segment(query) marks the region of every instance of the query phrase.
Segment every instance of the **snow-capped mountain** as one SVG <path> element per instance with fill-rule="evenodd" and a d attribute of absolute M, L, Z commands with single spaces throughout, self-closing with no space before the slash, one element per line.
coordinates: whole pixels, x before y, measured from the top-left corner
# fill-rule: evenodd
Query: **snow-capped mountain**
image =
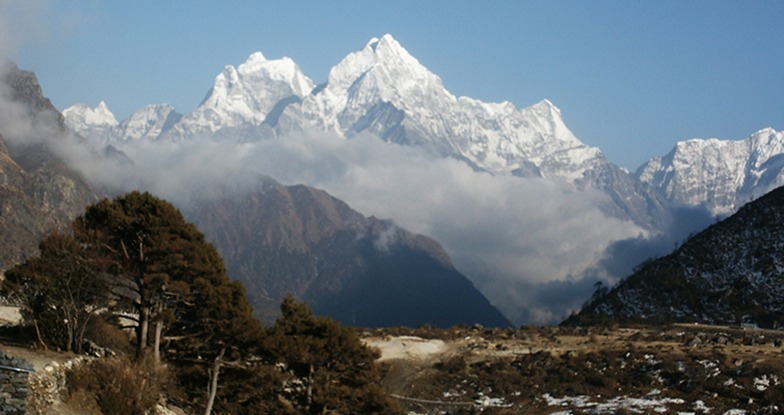
<path fill-rule="evenodd" d="M 656 157 L 639 168 L 635 175 L 642 181 L 660 189 L 665 196 L 676 204 L 697 205 L 704 204 L 716 214 L 722 215 L 733 212 L 736 208 L 784 183 L 784 133 L 766 128 L 741 141 L 735 141 L 711 139 L 694 139 L 678 143 L 672 151 L 663 157 Z"/>
<path fill-rule="evenodd" d="M 93 141 L 102 140 L 108 130 L 118 125 L 117 120 L 104 101 L 101 101 L 95 109 L 91 109 L 87 104 L 77 104 L 66 109 L 62 113 L 65 118 L 66 125 L 85 138 Z"/>
<path fill-rule="evenodd" d="M 303 100 L 302 105 L 289 105 L 283 114 L 297 117 L 297 109 L 312 126 L 349 136 L 365 131 L 372 132 L 387 141 L 402 144 L 424 146 L 444 156 L 458 157 L 481 169 L 497 174 L 512 174 L 561 178 L 570 183 L 579 182 L 585 170 L 607 162 L 600 150 L 581 143 L 565 125 L 559 109 L 547 100 L 519 111 L 510 102 L 486 103 L 467 97 L 456 97 L 446 90 L 440 78 L 428 70 L 405 50 L 392 36 L 386 35 L 380 39 L 373 39 L 360 51 L 351 54 L 331 70 L 326 86 Z"/>
<path fill-rule="evenodd" d="M 374 38 L 361 50 L 349 55 L 331 70 L 327 82 L 316 87 L 290 58 L 268 60 L 258 51 L 236 68 L 229 66 L 218 76 L 203 103 L 195 110 L 185 115 L 168 130 L 163 128 L 156 138 L 153 133 L 142 135 L 150 139 L 185 140 L 200 137 L 246 141 L 284 137 L 293 132 L 307 130 L 327 131 L 349 139 L 360 133 L 373 134 L 388 142 L 419 147 L 439 156 L 463 160 L 477 170 L 503 175 L 551 178 L 575 189 L 597 188 L 609 194 L 613 201 L 606 208 L 613 216 L 634 221 L 647 228 L 661 228 L 667 210 L 664 199 L 628 173 L 609 162 L 598 148 L 588 146 L 577 139 L 565 125 L 560 110 L 548 100 L 519 110 L 511 102 L 487 103 L 466 97 L 455 97 L 443 85 L 442 81 L 412 56 L 389 34 L 379 39 Z M 159 115 L 156 125 L 164 122 Z"/>
<path fill-rule="evenodd" d="M 313 81 L 304 75 L 295 62 L 287 57 L 276 60 L 267 60 L 260 51 L 249 56 L 247 61 L 236 68 L 230 65 L 225 68 L 223 72 L 216 77 L 214 84 L 204 101 L 197 109 L 187 114 L 165 136 L 173 140 L 211 135 L 222 129 L 261 125 L 277 104 L 283 100 L 300 99 L 308 95 L 314 88 Z"/>
<path fill-rule="evenodd" d="M 331 70 L 326 84 L 315 88 L 313 83 L 290 58 L 268 60 L 259 52 L 252 54 L 247 61 L 236 68 L 229 66 L 217 76 L 214 85 L 201 105 L 167 130 L 150 129 L 141 134 L 119 134 L 123 138 L 156 138 L 156 132 L 164 138 L 181 139 L 214 134 L 220 130 L 259 127 L 265 123 L 274 128 L 285 119 L 287 127 L 280 129 L 277 135 L 304 128 L 316 128 L 349 137 L 364 131 L 375 133 L 388 142 L 426 147 L 443 156 L 459 157 L 478 168 L 492 173 L 559 178 L 583 188 L 584 171 L 609 163 L 599 149 L 580 142 L 565 125 L 559 109 L 547 100 L 519 111 L 511 102 L 486 103 L 467 97 L 456 97 L 445 89 L 440 78 L 428 70 L 405 50 L 392 36 L 386 35 L 380 39 L 373 38 L 365 48 L 348 56 Z M 73 126 L 80 132 L 87 130 L 82 124 L 89 123 L 74 119 Z M 150 120 L 149 116 L 134 113 L 133 119 Z M 155 120 L 159 126 L 164 115 L 158 114 Z M 118 135 L 113 133 L 112 141 L 118 140 Z"/>
<path fill-rule="evenodd" d="M 151 104 L 135 112 L 108 133 L 107 141 L 111 143 L 121 142 L 127 140 L 154 139 L 167 131 L 175 125 L 183 116 L 176 112 L 170 104 Z"/>
<path fill-rule="evenodd" d="M 117 124 L 116 118 L 103 101 L 93 110 L 84 104 L 77 104 L 63 111 L 66 124 L 77 133 L 98 145 L 115 144 L 128 140 L 155 139 L 173 127 L 182 117 L 170 104 L 152 104 L 134 112 L 131 116 Z"/>

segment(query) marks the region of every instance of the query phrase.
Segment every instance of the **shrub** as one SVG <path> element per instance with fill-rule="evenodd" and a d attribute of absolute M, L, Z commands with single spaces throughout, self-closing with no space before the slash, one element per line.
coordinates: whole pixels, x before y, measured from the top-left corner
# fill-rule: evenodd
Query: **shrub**
<path fill-rule="evenodd" d="M 155 408 L 163 392 L 174 393 L 176 388 L 173 378 L 165 366 L 158 365 L 151 359 L 144 359 L 137 362 L 133 362 L 126 358 L 109 358 L 96 360 L 89 364 L 80 367 L 70 372 L 68 378 L 69 391 L 71 396 L 80 391 L 84 391 L 94 394 L 96 402 L 104 415 L 142 415 L 155 413 Z"/>
<path fill-rule="evenodd" d="M 95 342 L 98 346 L 110 349 L 116 352 L 130 352 L 132 347 L 130 339 L 131 334 L 119 328 L 113 317 L 108 317 L 101 315 L 96 318 L 92 319 L 88 325 L 86 330 L 85 337 Z"/>
<path fill-rule="evenodd" d="M 456 356 L 451 358 L 444 362 L 436 364 L 435 367 L 440 370 L 444 371 L 448 373 L 453 374 L 463 373 L 467 369 L 467 365 L 463 356 Z"/>

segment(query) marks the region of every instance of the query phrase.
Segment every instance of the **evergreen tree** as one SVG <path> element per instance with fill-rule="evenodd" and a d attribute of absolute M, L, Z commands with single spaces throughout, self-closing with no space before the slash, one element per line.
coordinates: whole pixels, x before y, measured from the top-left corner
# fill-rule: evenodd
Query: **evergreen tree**
<path fill-rule="evenodd" d="M 131 309 L 138 314 L 137 355 L 144 355 L 151 326 L 155 326 L 155 361 L 159 359 L 159 350 L 163 333 L 167 329 L 175 353 L 167 357 L 179 373 L 179 381 L 190 400 L 184 405 L 201 409 L 208 415 L 215 406 L 222 413 L 293 413 L 400 414 L 399 407 L 383 391 L 375 361 L 379 352 L 364 345 L 354 330 L 328 318 L 314 316 L 307 305 L 288 297 L 281 305 L 282 316 L 272 329 L 267 330 L 256 320 L 242 284 L 229 279 L 222 261 L 216 250 L 192 224 L 188 223 L 174 206 L 147 193 L 133 192 L 111 200 L 105 199 L 89 207 L 73 224 L 73 235 L 52 234 L 40 243 L 40 256 L 7 272 L 4 290 L 20 295 L 35 322 L 41 323 L 43 340 L 63 348 L 79 351 L 87 322 L 97 310 L 121 311 Z"/>
<path fill-rule="evenodd" d="M 132 192 L 112 200 L 106 199 L 88 207 L 84 216 L 77 218 L 74 227 L 77 239 L 98 242 L 103 252 L 111 261 L 113 266 L 108 272 L 114 293 L 138 314 L 137 339 L 138 355 L 147 348 L 151 322 L 156 322 L 155 339 L 155 352 L 157 356 L 164 323 L 173 324 L 171 311 L 179 302 L 204 290 L 231 285 L 221 258 L 214 246 L 208 243 L 194 225 L 186 221 L 180 211 L 171 204 L 148 193 Z M 240 306 L 244 301 L 233 295 L 234 307 Z M 245 298 L 246 309 L 250 309 Z"/>
<path fill-rule="evenodd" d="M 306 414 L 321 414 L 329 410 L 338 413 L 366 414 L 399 413 L 399 408 L 385 393 L 380 385 L 380 375 L 374 361 L 379 357 L 378 351 L 367 346 L 362 342 L 353 328 L 343 326 L 331 318 L 314 316 L 307 305 L 288 296 L 281 304 L 282 317 L 276 322 L 269 340 L 270 348 L 296 377 L 304 380 L 306 386 L 298 400 Z"/>

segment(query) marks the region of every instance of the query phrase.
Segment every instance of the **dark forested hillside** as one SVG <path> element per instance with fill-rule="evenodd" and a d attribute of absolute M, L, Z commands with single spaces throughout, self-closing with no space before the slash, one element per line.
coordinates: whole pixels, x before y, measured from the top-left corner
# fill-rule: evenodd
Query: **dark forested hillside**
<path fill-rule="evenodd" d="M 507 320 L 452 265 L 449 257 L 435 240 L 403 230 L 388 221 L 364 217 L 344 203 L 322 191 L 305 186 L 285 186 L 266 179 L 257 191 L 226 195 L 218 199 L 202 200 L 188 215 L 217 247 L 225 259 L 230 274 L 245 284 L 257 315 L 270 325 L 278 315 L 277 306 L 285 296 L 292 295 L 309 303 L 317 315 L 330 315 L 346 324 L 370 327 L 397 325 L 412 326 L 428 323 L 448 326 L 460 323 L 502 326 Z"/>
<path fill-rule="evenodd" d="M 628 319 L 633 318 L 692 321 L 720 324 L 754 323 L 767 327 L 777 327 L 784 324 L 784 220 L 784 188 L 779 188 L 741 208 L 736 214 L 712 226 L 691 238 L 669 255 L 643 264 L 638 271 L 605 295 L 595 299 L 577 315 L 567 320 L 566 323 L 590 322 L 610 318 Z"/>

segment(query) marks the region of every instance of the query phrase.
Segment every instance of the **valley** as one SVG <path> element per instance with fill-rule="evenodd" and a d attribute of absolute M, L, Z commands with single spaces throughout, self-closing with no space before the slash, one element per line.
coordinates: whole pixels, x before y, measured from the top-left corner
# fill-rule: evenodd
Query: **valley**
<path fill-rule="evenodd" d="M 781 81 L 776 32 L 779 5 L 687 7 L 680 5 L 555 5 L 505 4 L 501 7 L 424 4 L 364 5 L 210 4 L 181 8 L 99 2 L 64 9 L 63 2 L 0 2 L 0 386 L 0 415 L 159 415 L 268 413 L 286 415 L 628 414 L 735 415 L 784 414 L 784 131 L 778 131 Z M 643 164 L 634 170 L 615 158 Z"/>

